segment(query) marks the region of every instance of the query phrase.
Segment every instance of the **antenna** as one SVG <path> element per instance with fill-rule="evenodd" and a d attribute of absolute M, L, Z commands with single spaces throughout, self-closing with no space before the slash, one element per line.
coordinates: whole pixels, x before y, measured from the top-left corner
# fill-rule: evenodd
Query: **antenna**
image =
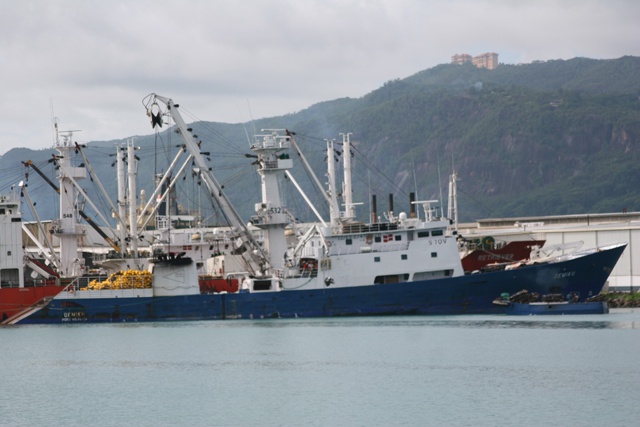
<path fill-rule="evenodd" d="M 411 156 L 413 170 L 414 188 L 414 189 L 416 196 L 418 195 L 418 191 L 416 174 L 415 161 L 415 157 L 413 156 Z"/>
<path fill-rule="evenodd" d="M 439 156 L 439 150 L 436 150 L 437 158 L 438 175 L 439 183 L 440 200 L 445 200 L 443 199 L 442 186 L 441 173 L 440 169 Z M 442 217 L 444 216 L 443 211 L 443 204 L 441 204 L 440 207 L 440 216 Z"/>
<path fill-rule="evenodd" d="M 255 127 L 255 122 L 253 118 L 252 112 L 250 104 L 249 99 L 247 99 L 247 103 L 250 117 L 253 128 L 253 134 L 256 135 L 257 133 Z M 249 138 L 249 145 L 251 145 L 251 142 Z"/>
<path fill-rule="evenodd" d="M 70 146 L 73 142 L 72 140 L 74 132 L 79 132 L 82 130 L 68 130 L 60 131 L 58 126 L 59 122 L 59 118 L 55 117 L 53 103 L 52 99 L 50 99 L 50 112 L 52 120 L 54 133 L 53 137 L 54 147 L 61 146 L 59 138 L 61 133 L 63 134 L 63 146 Z"/>
<path fill-rule="evenodd" d="M 59 121 L 57 117 L 55 117 L 54 106 L 52 98 L 50 98 L 50 110 L 51 118 L 53 125 L 53 140 L 54 146 L 57 146 L 59 141 L 58 132 L 58 123 Z"/>

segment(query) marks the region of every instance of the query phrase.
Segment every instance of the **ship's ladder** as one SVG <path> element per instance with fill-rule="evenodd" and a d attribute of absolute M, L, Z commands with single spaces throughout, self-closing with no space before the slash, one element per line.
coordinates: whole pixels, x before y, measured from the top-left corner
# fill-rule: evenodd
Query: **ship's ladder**
<path fill-rule="evenodd" d="M 35 303 L 31 306 L 26 308 L 1 322 L 0 321 L 0 325 L 13 325 L 17 323 L 25 318 L 38 311 L 45 307 L 54 298 L 51 296 L 46 296 L 41 299 Z"/>

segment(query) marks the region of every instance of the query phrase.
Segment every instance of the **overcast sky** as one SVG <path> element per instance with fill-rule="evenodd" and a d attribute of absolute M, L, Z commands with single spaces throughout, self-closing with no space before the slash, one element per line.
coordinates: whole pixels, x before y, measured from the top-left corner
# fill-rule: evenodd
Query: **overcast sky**
<path fill-rule="evenodd" d="M 109 140 L 153 133 L 140 101 L 151 91 L 171 98 L 200 119 L 235 123 L 296 112 L 319 102 L 344 97 L 360 97 L 388 82 L 450 61 L 452 54 L 496 52 L 503 64 L 579 57 L 610 59 L 628 55 L 640 56 L 640 0 L 627 0 L 180 0 L 0 0 L 0 155 L 14 147 L 47 148 L 53 146 L 52 109 L 62 129 L 79 129 L 77 141 Z"/>

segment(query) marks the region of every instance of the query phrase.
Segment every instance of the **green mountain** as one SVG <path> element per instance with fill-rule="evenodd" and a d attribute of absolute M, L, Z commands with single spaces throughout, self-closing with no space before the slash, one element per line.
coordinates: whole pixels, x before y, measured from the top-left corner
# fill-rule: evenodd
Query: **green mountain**
<path fill-rule="evenodd" d="M 458 203 L 461 221 L 479 218 L 635 211 L 640 210 L 640 193 L 635 187 L 640 179 L 640 57 L 623 57 L 615 60 L 598 60 L 579 58 L 520 65 L 501 64 L 496 70 L 477 69 L 471 65 L 440 65 L 405 78 L 388 82 L 360 99 L 345 98 L 316 104 L 300 112 L 241 125 L 200 122 L 192 124 L 210 158 L 212 168 L 243 216 L 248 218 L 259 198 L 259 181 L 250 160 L 247 137 L 251 129 L 284 128 L 296 132 L 296 140 L 321 179 L 326 169 L 326 139 L 342 140 L 340 134 L 349 132 L 354 145 L 353 156 L 355 201 L 365 204 L 357 209 L 362 219 L 367 219 L 371 194 L 377 194 L 379 212 L 386 212 L 388 194 L 394 194 L 396 212 L 409 210 L 409 192 L 417 192 L 418 199 L 446 200 L 447 181 L 454 168 L 458 178 Z M 159 134 L 139 138 L 136 143 L 142 147 L 138 155 L 147 159 L 140 164 L 139 175 L 148 195 L 152 190 L 152 176 L 165 168 L 180 142 L 175 134 L 165 131 Z M 94 168 L 111 194 L 115 194 L 115 170 L 109 169 L 113 159 L 104 156 L 113 149 L 114 141 L 90 143 L 88 149 L 101 153 L 103 158 Z M 45 169 L 52 150 L 36 152 L 16 148 L 0 158 L 0 166 L 6 171 L 17 168 L 17 155 L 41 160 Z M 293 174 L 316 204 L 324 205 L 301 166 L 296 166 Z M 206 204 L 194 197 L 196 184 L 187 175 L 181 189 L 187 205 Z M 312 220 L 309 209 L 292 196 L 287 201 L 301 220 Z M 10 173 L 4 175 L 2 188 L 7 188 Z M 218 212 L 214 210 L 208 215 L 215 220 Z M 178 102 L 180 94 L 172 94 Z"/>

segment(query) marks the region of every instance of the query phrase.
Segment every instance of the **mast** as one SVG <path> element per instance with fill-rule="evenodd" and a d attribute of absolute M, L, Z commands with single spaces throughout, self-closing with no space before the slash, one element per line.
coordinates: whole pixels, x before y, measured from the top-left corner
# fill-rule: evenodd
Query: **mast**
<path fill-rule="evenodd" d="M 287 210 L 282 199 L 280 188 L 280 183 L 285 174 L 294 165 L 288 154 L 291 144 L 289 136 L 278 134 L 279 130 L 262 129 L 270 134 L 255 135 L 255 141 L 251 148 L 258 157 L 259 173 L 261 177 L 262 202 L 255 205 L 256 217 L 251 221 L 254 225 L 264 230 L 265 236 L 264 242 L 271 266 L 276 269 L 284 270 L 287 247 L 285 232 L 285 228 L 289 223 Z"/>
<path fill-rule="evenodd" d="M 328 184 L 328 192 L 330 199 L 330 219 L 332 227 L 338 227 L 340 224 L 340 212 L 337 200 L 335 173 L 335 162 L 334 158 L 335 154 L 334 145 L 335 140 L 326 140 L 327 144 L 327 157 L 328 167 L 327 172 Z"/>
<path fill-rule="evenodd" d="M 134 138 L 127 140 L 128 170 L 127 168 L 128 182 L 129 222 L 131 252 L 134 259 L 138 257 L 138 242 L 137 219 L 137 183 L 136 179 L 137 173 L 137 156 L 135 155 Z"/>
<path fill-rule="evenodd" d="M 121 219 L 125 220 L 127 209 L 126 181 L 125 174 L 125 168 L 124 147 L 121 146 L 116 148 L 117 185 L 117 195 L 118 213 Z M 120 239 L 122 246 L 127 240 L 127 231 L 126 222 L 122 221 L 120 225 Z"/>
<path fill-rule="evenodd" d="M 72 141 L 73 131 L 59 131 L 57 121 L 54 122 L 56 136 L 54 148 L 58 151 L 59 155 L 53 157 L 58 168 L 60 211 L 60 218 L 53 223 L 52 234 L 58 238 L 60 243 L 61 274 L 65 276 L 74 276 L 82 274 L 81 268 L 84 264 L 83 260 L 78 258 L 78 237 L 83 234 L 83 229 L 78 223 L 76 213 L 76 192 L 72 181 L 86 178 L 86 168 L 73 166 L 71 162 L 71 154 L 75 147 Z"/>
<path fill-rule="evenodd" d="M 453 220 L 454 231 L 457 231 L 458 227 L 458 219 L 457 196 L 457 175 L 455 171 L 450 175 L 449 184 L 448 211 L 447 215 L 449 219 Z"/>
<path fill-rule="evenodd" d="M 351 219 L 355 218 L 355 206 L 353 203 L 352 178 L 351 171 L 351 152 L 350 135 L 353 133 L 340 133 L 343 137 L 343 162 L 344 177 L 343 198 L 345 206 L 345 219 Z"/>

